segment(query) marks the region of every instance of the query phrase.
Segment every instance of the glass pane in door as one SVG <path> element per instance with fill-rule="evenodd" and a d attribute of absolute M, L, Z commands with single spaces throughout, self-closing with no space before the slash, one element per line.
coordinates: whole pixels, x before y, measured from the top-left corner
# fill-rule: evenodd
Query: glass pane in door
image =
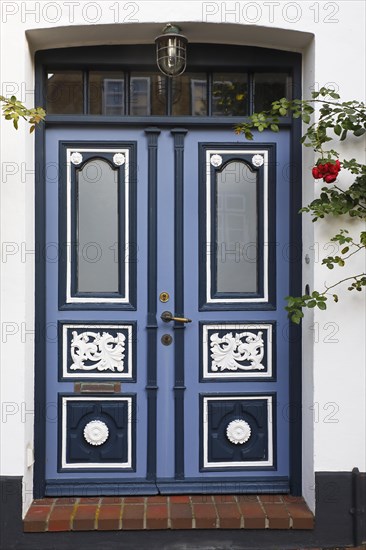
<path fill-rule="evenodd" d="M 251 293 L 257 292 L 257 195 L 257 175 L 250 170 L 246 163 L 235 161 L 227 164 L 223 170 L 217 173 L 216 179 L 217 259 L 217 291 L 224 293 Z"/>
<path fill-rule="evenodd" d="M 118 292 L 118 260 L 115 256 L 118 252 L 118 172 L 112 169 L 108 163 L 101 159 L 93 159 L 85 164 L 83 169 L 79 171 L 77 183 L 78 193 L 77 220 L 78 244 L 78 266 L 77 279 L 79 292 Z"/>

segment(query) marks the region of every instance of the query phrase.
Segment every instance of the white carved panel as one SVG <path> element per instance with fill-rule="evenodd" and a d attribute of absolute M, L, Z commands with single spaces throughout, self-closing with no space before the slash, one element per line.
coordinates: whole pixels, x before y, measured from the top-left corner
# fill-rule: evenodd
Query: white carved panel
<path fill-rule="evenodd" d="M 243 324 L 239 323 L 235 324 L 222 323 L 222 325 L 216 324 L 204 324 L 202 328 L 202 379 L 243 379 L 252 377 L 259 378 L 271 378 L 273 374 L 272 348 L 273 328 L 272 324 L 257 324 L 251 323 Z"/>
<path fill-rule="evenodd" d="M 73 362 L 69 369 L 74 370 L 89 370 L 108 371 L 106 370 L 121 372 L 124 370 L 125 345 L 126 336 L 118 332 L 116 338 L 107 332 L 85 332 L 79 333 L 73 330 L 71 345 L 71 355 Z"/>
<path fill-rule="evenodd" d="M 62 325 L 62 379 L 118 379 L 133 379 L 134 351 L 133 339 L 134 331 L 133 323 L 124 325 L 116 324 L 66 324 Z"/>
<path fill-rule="evenodd" d="M 212 359 L 211 366 L 212 371 L 222 370 L 232 370 L 230 371 L 243 370 L 247 371 L 254 370 L 264 370 L 265 368 L 262 362 L 264 354 L 264 343 L 262 337 L 263 333 L 261 331 L 257 334 L 249 332 L 236 333 L 234 336 L 232 332 L 225 334 L 221 339 L 217 333 L 210 335 L 211 359 Z"/>

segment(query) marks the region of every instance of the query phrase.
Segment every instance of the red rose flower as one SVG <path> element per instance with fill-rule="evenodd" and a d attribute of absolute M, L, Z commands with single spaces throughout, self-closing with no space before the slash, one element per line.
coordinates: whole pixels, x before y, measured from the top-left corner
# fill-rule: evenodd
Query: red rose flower
<path fill-rule="evenodd" d="M 337 159 L 335 163 L 329 162 L 323 163 L 319 160 L 317 164 L 312 170 L 312 174 L 315 179 L 323 178 L 326 183 L 331 183 L 335 181 L 341 168 L 341 162 Z"/>
<path fill-rule="evenodd" d="M 333 174 L 338 174 L 338 170 L 339 171 L 336 165 L 334 164 L 330 164 L 328 171 L 328 173 Z"/>

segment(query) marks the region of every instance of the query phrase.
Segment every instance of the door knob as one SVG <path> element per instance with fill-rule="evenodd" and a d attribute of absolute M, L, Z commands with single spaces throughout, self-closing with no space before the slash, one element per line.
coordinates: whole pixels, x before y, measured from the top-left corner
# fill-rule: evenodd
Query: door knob
<path fill-rule="evenodd" d="M 174 317 L 171 312 L 167 311 L 164 311 L 161 315 L 161 319 L 165 322 L 166 322 L 174 321 L 184 323 L 188 323 L 192 322 L 192 320 L 187 318 L 181 317 Z"/>

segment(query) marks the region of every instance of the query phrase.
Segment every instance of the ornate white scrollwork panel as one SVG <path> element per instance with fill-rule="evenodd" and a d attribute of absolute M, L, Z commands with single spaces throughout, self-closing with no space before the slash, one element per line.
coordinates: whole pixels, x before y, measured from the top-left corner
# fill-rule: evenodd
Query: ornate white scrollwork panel
<path fill-rule="evenodd" d="M 106 370 L 121 372 L 124 370 L 125 345 L 126 336 L 121 333 L 117 333 L 116 338 L 106 332 L 87 332 L 79 333 L 72 331 L 71 354 L 73 362 L 69 370 L 89 370 L 108 371 Z"/>
<path fill-rule="evenodd" d="M 202 329 L 202 379 L 246 378 L 251 377 L 268 378 L 272 377 L 272 351 L 273 323 L 259 324 L 250 323 L 224 324 L 203 324 Z"/>
<path fill-rule="evenodd" d="M 103 379 L 134 379 L 134 337 L 135 331 L 134 322 L 123 324 L 83 324 L 79 323 L 67 324 L 62 323 L 62 366 L 61 379 L 90 379 L 94 378 Z"/>
<path fill-rule="evenodd" d="M 212 361 L 211 366 L 212 371 L 222 370 L 262 370 L 265 368 L 262 362 L 264 354 L 264 342 L 262 338 L 263 333 L 261 331 L 256 334 L 248 332 L 236 333 L 237 334 L 229 333 L 225 334 L 221 339 L 217 333 L 212 334 L 210 338 L 211 356 Z"/>

